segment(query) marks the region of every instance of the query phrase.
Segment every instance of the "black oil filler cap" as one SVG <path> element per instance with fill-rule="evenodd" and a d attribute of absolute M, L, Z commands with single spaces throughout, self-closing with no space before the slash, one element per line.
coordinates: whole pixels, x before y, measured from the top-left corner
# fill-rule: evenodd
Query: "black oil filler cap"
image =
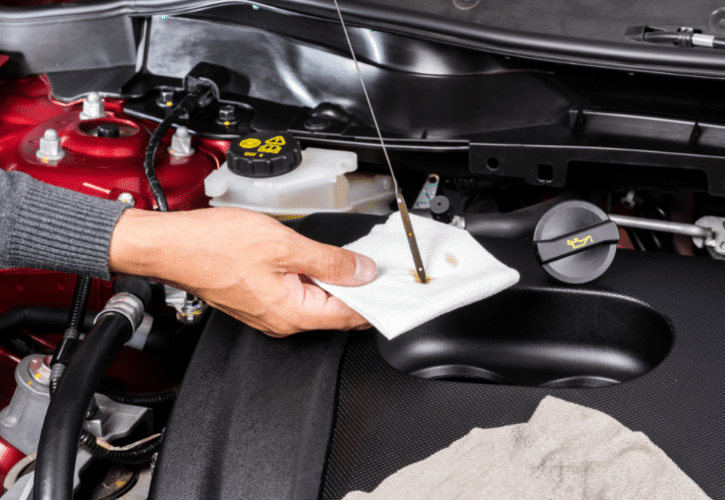
<path fill-rule="evenodd" d="M 587 283 L 601 276 L 609 267 L 615 256 L 619 234 L 616 224 L 597 206 L 583 201 L 574 200 L 563 202 L 553 207 L 544 214 L 538 223 L 534 233 L 534 245 L 537 258 L 543 269 L 559 281 L 575 284 Z"/>
<path fill-rule="evenodd" d="M 292 171 L 301 164 L 301 147 L 294 137 L 287 132 L 267 131 L 259 131 L 254 133 L 243 136 L 232 141 L 227 152 L 227 166 L 231 172 L 241 176 L 258 178 L 279 176 Z"/>

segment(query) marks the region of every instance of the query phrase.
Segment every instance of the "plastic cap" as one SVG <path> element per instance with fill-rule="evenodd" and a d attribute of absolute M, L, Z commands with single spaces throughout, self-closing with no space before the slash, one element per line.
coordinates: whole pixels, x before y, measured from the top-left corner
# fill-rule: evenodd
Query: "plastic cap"
<path fill-rule="evenodd" d="M 98 137 L 107 138 L 120 138 L 120 130 L 118 125 L 110 123 L 100 124 L 97 130 L 98 134 Z"/>
<path fill-rule="evenodd" d="M 600 208 L 587 202 L 573 200 L 561 203 L 553 207 L 542 216 L 534 232 L 534 244 L 537 258 L 544 270 L 559 281 L 576 284 L 587 283 L 601 276 L 611 264 L 615 256 L 619 234 L 618 228 Z"/>
<path fill-rule="evenodd" d="M 265 132 L 257 132 L 238 138 L 231 143 L 227 153 L 227 166 L 231 172 L 241 176 L 258 178 L 278 176 L 292 171 L 300 165 L 302 159 L 300 146 L 293 136 L 285 132 L 269 131 Z"/>

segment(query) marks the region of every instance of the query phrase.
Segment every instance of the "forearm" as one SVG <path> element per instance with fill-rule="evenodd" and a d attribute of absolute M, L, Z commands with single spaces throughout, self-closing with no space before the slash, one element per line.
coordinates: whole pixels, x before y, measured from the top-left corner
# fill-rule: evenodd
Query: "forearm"
<path fill-rule="evenodd" d="M 114 230 L 110 245 L 108 265 L 110 272 L 133 275 L 158 277 L 161 271 L 159 264 L 164 258 L 162 254 L 168 245 L 172 245 L 173 241 L 168 241 L 167 228 L 164 223 L 164 218 L 172 214 L 134 209 L 129 209 L 120 217 Z"/>
<path fill-rule="evenodd" d="M 108 265 L 109 248 L 114 226 L 123 212 L 128 206 L 122 203 L 92 197 L 40 182 L 23 173 L 0 171 L 0 263 L 0 267 L 34 268 L 76 273 L 110 280 Z"/>
<path fill-rule="evenodd" d="M 310 240 L 265 215 L 238 208 L 209 208 L 183 212 L 158 213 L 131 209 L 126 211 L 116 225 L 110 247 L 109 266 L 112 272 L 144 276 L 189 291 L 213 306 L 262 331 L 279 336 L 312 329 L 344 329 L 370 327 L 365 318 L 302 277 L 307 276 L 346 286 L 358 286 L 373 280 L 376 270 L 374 262 L 358 254 Z"/>
<path fill-rule="evenodd" d="M 173 284 L 183 283 L 186 289 L 198 284 L 203 273 L 199 273 L 199 267 L 203 258 L 213 251 L 213 247 L 216 242 L 209 241 L 207 225 L 195 223 L 195 211 L 187 212 L 160 212 L 135 209 L 128 209 L 119 219 L 113 232 L 110 246 L 108 262 L 109 270 L 114 273 L 142 276 Z"/>

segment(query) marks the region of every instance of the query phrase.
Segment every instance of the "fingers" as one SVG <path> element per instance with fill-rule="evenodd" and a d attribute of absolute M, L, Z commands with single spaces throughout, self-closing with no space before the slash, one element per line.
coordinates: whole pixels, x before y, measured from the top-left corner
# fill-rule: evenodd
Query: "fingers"
<path fill-rule="evenodd" d="M 297 274 L 289 273 L 282 278 L 290 291 L 289 301 L 290 307 L 289 315 L 301 330 L 345 330 L 365 328 L 370 328 L 369 323 L 362 316 L 336 297 L 332 296 L 316 285 L 303 282 Z"/>
<path fill-rule="evenodd" d="M 306 244 L 297 248 L 289 258 L 288 270 L 295 273 L 310 276 L 330 284 L 345 286 L 360 286 L 370 282 L 376 277 L 377 269 L 374 261 L 368 257 L 361 254 L 333 246 L 323 244 L 304 238 Z"/>
<path fill-rule="evenodd" d="M 228 314 L 269 336 L 276 338 L 283 338 L 296 333 L 315 330 L 363 330 L 372 327 L 364 318 L 341 301 L 307 280 L 305 276 L 301 276 L 294 273 L 287 273 L 281 277 L 282 285 L 289 293 L 284 293 L 277 307 L 270 310 L 270 314 L 263 317 L 257 317 L 244 314 L 239 310 L 218 304 L 210 304 Z"/>

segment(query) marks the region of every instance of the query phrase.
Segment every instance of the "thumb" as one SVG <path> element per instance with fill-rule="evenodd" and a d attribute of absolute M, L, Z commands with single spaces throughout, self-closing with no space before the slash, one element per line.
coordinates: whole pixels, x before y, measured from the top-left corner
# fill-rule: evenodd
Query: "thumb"
<path fill-rule="evenodd" d="M 375 278 L 377 271 L 376 264 L 371 258 L 355 252 L 330 245 L 314 242 L 311 248 L 304 249 L 308 251 L 299 252 L 298 255 L 306 254 L 306 258 L 291 265 L 290 271 L 297 272 L 330 284 L 345 286 L 359 286 L 369 283 Z"/>

